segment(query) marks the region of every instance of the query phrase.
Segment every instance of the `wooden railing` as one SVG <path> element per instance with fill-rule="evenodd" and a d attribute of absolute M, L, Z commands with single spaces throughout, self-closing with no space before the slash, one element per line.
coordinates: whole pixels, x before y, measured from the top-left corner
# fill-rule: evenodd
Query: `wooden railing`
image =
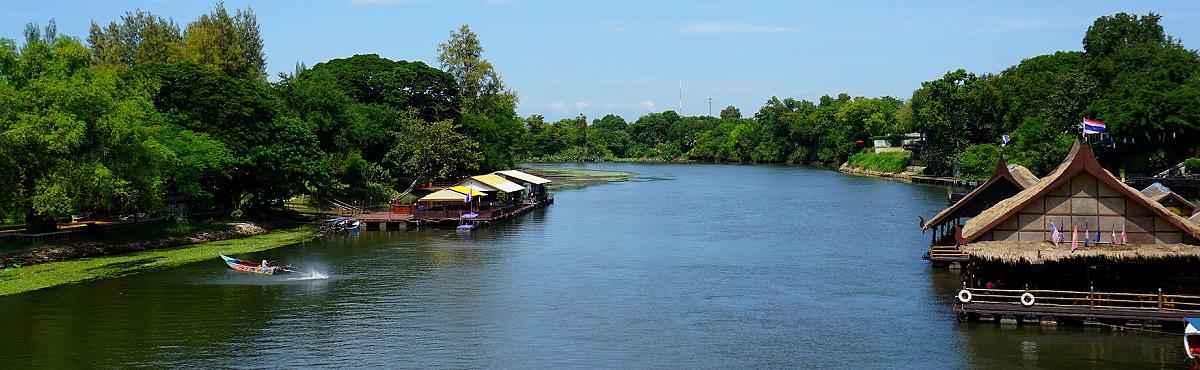
<path fill-rule="evenodd" d="M 1073 307 L 1081 307 L 1101 309 L 1138 310 L 1159 310 L 1192 311 L 1200 312 L 1200 296 L 1172 294 L 1166 294 L 1161 292 L 1148 294 L 1086 291 L 1032 290 L 967 288 L 971 293 L 970 303 L 994 303 L 1023 305 L 1021 297 L 1027 292 L 1034 297 L 1032 306 Z"/>

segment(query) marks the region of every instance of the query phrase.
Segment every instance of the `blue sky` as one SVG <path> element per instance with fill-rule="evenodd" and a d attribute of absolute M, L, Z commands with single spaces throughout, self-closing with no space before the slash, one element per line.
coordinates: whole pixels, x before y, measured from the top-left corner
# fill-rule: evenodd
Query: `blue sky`
<path fill-rule="evenodd" d="M 228 9 L 252 7 L 259 18 L 268 58 L 268 72 L 290 71 L 298 60 L 310 64 L 360 53 L 375 53 L 393 59 L 420 60 L 436 67 L 437 45 L 461 24 L 469 24 L 483 40 L 486 56 L 520 97 L 520 115 L 542 114 L 553 120 L 582 113 L 593 119 L 611 112 L 631 119 L 648 112 L 677 109 L 682 81 L 684 115 L 708 114 L 707 98 L 712 96 L 714 113 L 732 104 L 750 116 L 771 96 L 811 99 L 844 92 L 856 97 L 890 95 L 907 99 L 920 83 L 960 67 L 976 73 L 997 72 L 1026 58 L 1059 50 L 1079 50 L 1085 29 L 1096 17 L 1123 11 L 1140 14 L 1152 11 L 1162 14 L 1164 28 L 1190 48 L 1200 47 L 1200 5 L 1194 1 L 1151 2 L 1071 1 L 911 1 L 899 2 L 831 1 L 825 2 L 669 1 L 422 0 L 252 1 L 228 0 Z M 117 1 L 9 1 L 0 6 L 0 37 L 19 39 L 24 24 L 31 20 L 42 24 L 54 17 L 61 33 L 85 39 L 90 22 L 106 23 L 137 7 L 173 19 L 183 25 L 213 8 L 213 1 Z"/>

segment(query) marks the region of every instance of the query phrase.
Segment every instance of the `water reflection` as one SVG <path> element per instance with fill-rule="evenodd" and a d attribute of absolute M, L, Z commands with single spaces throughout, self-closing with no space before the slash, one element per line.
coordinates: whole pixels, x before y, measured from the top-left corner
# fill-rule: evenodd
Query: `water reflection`
<path fill-rule="evenodd" d="M 836 174 L 825 170 L 779 166 L 605 164 L 583 167 L 625 170 L 641 174 L 632 181 L 558 193 L 556 204 L 503 224 L 467 232 L 426 228 L 331 236 L 310 243 L 239 257 L 275 260 L 328 273 L 329 280 L 283 281 L 234 273 L 216 259 L 178 269 L 69 286 L 0 299 L 0 367 L 241 367 L 249 363 L 272 367 L 604 367 L 608 368 L 813 367 L 915 367 L 919 368 L 1008 367 L 1174 367 L 1183 361 L 1177 337 L 1076 328 L 1002 327 L 996 324 L 958 323 L 948 300 L 962 284 L 957 272 L 931 269 L 920 257 L 928 240 L 915 229 L 917 215 L 933 215 L 944 202 L 945 190 Z"/>

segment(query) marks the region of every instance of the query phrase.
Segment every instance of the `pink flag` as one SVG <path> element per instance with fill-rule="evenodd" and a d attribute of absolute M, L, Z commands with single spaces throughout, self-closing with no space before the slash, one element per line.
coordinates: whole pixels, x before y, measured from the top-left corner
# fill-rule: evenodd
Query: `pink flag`
<path fill-rule="evenodd" d="M 1110 245 L 1116 245 L 1117 243 L 1117 235 L 1115 231 L 1115 227 L 1111 230 L 1110 241 Z"/>
<path fill-rule="evenodd" d="M 1122 226 L 1121 241 L 1122 239 L 1121 244 L 1124 245 L 1128 243 L 1127 233 L 1126 232 L 1125 225 L 1123 222 Z"/>
<path fill-rule="evenodd" d="M 1071 250 L 1073 252 L 1078 249 L 1078 230 L 1077 225 L 1073 225 L 1072 235 Z"/>

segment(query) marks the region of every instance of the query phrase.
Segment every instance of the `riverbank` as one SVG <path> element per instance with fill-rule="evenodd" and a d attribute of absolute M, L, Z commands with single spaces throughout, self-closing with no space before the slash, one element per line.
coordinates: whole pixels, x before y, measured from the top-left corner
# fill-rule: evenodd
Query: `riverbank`
<path fill-rule="evenodd" d="M 0 269 L 16 266 L 26 266 L 54 262 L 167 248 L 223 240 L 242 238 L 266 234 L 267 230 L 255 224 L 243 222 L 234 223 L 166 224 L 141 225 L 128 229 L 98 231 L 82 236 L 83 240 L 70 240 L 25 246 L 17 245 L 10 250 L 0 254 Z"/>
<path fill-rule="evenodd" d="M 591 170 L 563 168 L 529 167 L 531 168 L 522 168 L 521 170 L 553 181 L 548 185 L 551 190 L 563 190 L 576 189 L 603 183 L 627 181 L 635 174 L 621 171 Z"/>
<path fill-rule="evenodd" d="M 303 229 L 275 231 L 260 235 L 237 239 L 215 241 L 178 247 L 152 250 L 123 254 L 79 259 L 14 268 L 10 267 L 0 271 L 0 296 L 13 295 L 51 287 L 85 281 L 118 277 L 148 271 L 165 269 L 206 260 L 217 262 L 218 254 L 234 255 L 261 251 L 290 245 L 313 239 L 319 234 L 314 231 Z"/>
<path fill-rule="evenodd" d="M 899 172 L 898 173 L 851 167 L 846 164 L 844 164 L 836 169 L 839 172 L 851 175 L 857 176 L 872 177 L 884 179 L 895 180 L 908 183 L 912 183 L 912 177 L 918 175 L 917 173 L 909 171 Z"/>

